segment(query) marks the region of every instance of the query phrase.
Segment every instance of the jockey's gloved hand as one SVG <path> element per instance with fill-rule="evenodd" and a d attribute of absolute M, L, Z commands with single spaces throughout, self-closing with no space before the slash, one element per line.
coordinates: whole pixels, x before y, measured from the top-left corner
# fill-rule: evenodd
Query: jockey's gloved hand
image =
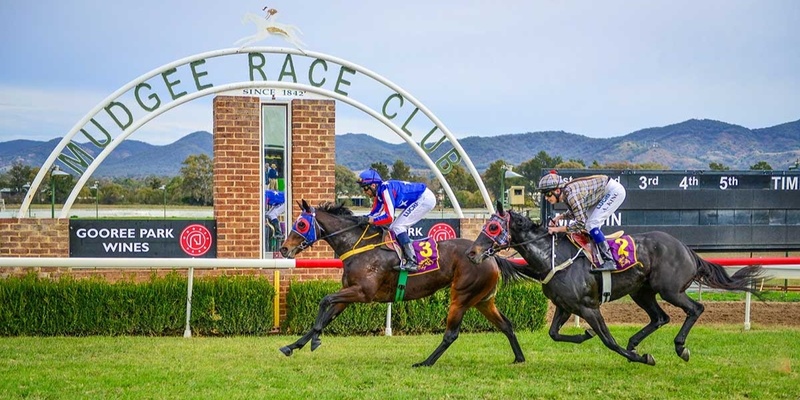
<path fill-rule="evenodd" d="M 358 225 L 364 225 L 369 224 L 369 217 L 367 216 L 358 216 L 357 219 Z"/>

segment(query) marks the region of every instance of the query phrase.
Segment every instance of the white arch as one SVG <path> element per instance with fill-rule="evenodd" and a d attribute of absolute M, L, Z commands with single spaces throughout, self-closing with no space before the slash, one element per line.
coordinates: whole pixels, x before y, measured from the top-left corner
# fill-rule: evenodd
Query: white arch
<path fill-rule="evenodd" d="M 173 108 L 201 97 L 216 93 L 246 88 L 298 89 L 322 95 L 348 104 L 370 115 L 381 122 L 400 136 L 405 138 L 406 142 L 414 148 L 415 152 L 423 158 L 443 185 L 451 201 L 456 198 L 441 172 L 420 146 L 405 135 L 402 135 L 402 130 L 387 118 L 363 104 L 350 98 L 328 90 L 307 85 L 287 82 L 277 82 L 265 81 L 253 82 L 247 81 L 222 85 L 209 88 L 184 96 L 145 116 L 125 130 L 122 134 L 113 139 L 111 143 L 102 150 L 81 176 L 64 205 L 58 218 L 66 218 L 81 189 L 95 170 L 110 153 L 130 135 L 152 119 Z M 463 213 L 458 203 L 454 201 L 454 210 L 460 218 L 463 218 Z"/>
<path fill-rule="evenodd" d="M 80 120 L 58 144 L 43 165 L 33 182 L 19 210 L 18 218 L 23 218 L 44 178 L 57 158 L 77 133 L 90 122 L 92 118 L 112 102 L 138 85 L 163 72 L 195 61 L 230 55 L 253 53 L 272 53 L 311 57 L 348 67 L 381 83 L 401 95 L 426 115 L 448 139 L 466 164 L 468 170 L 477 184 L 488 209 L 493 213 L 493 206 L 479 174 L 461 146 L 446 126 L 426 107 L 408 92 L 373 71 L 337 57 L 310 51 L 301 52 L 295 49 L 268 47 L 254 47 L 245 49 L 233 48 L 212 51 L 198 54 L 177 60 L 144 74 L 120 88 L 102 101 Z M 440 181 L 460 218 L 464 216 L 451 188 L 439 169 L 417 143 L 410 140 L 397 126 L 384 116 L 359 102 L 331 91 L 308 85 L 274 81 L 260 81 L 217 86 L 192 93 L 166 104 L 145 116 L 127 128 L 107 145 L 82 174 L 63 207 L 59 217 L 66 217 L 80 190 L 103 159 L 123 140 L 151 119 L 174 107 L 194 99 L 218 92 L 218 88 L 226 87 L 230 90 L 249 87 L 288 88 L 298 88 L 345 102 L 367 113 L 380 121 L 405 140 L 428 165 Z"/>

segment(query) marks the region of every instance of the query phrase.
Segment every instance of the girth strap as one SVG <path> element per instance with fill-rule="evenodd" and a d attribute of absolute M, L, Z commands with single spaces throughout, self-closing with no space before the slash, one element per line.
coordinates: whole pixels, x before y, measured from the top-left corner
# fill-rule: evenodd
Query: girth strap
<path fill-rule="evenodd" d="M 408 275 L 408 270 L 401 270 L 399 274 L 398 283 L 395 299 L 394 301 L 398 303 L 403 301 Z"/>

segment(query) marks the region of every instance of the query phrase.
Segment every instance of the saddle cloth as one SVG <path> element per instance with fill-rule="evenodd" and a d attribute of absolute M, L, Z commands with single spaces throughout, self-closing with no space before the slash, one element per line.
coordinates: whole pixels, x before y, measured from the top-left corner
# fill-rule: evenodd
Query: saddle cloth
<path fill-rule="evenodd" d="M 418 275 L 434 271 L 439 269 L 439 260 L 438 243 L 430 237 L 414 240 L 413 239 L 412 246 L 415 250 L 416 260 L 420 269 L 414 272 L 409 272 L 409 275 Z M 397 241 L 395 236 L 392 231 L 387 230 L 384 237 L 384 242 L 387 243 L 386 247 L 396 252 L 399 259 L 403 256 L 401 247 Z"/>
<path fill-rule="evenodd" d="M 606 240 L 613 258 L 617 265 L 617 269 L 613 273 L 620 272 L 641 264 L 638 260 L 636 252 L 636 244 L 630 235 L 624 235 L 624 231 L 618 231 L 606 236 Z M 571 233 L 567 235 L 569 239 L 577 248 L 581 250 L 592 263 L 592 265 L 596 267 L 602 264 L 601 260 L 594 254 L 594 244 L 586 233 L 582 232 L 578 233 Z"/>

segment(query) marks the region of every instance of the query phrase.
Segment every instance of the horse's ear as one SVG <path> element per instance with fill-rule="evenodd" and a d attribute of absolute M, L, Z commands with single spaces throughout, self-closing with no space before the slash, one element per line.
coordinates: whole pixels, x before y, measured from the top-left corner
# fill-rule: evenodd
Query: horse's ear
<path fill-rule="evenodd" d="M 504 213 L 503 205 L 501 201 L 497 200 L 496 203 L 496 205 L 497 213 L 502 216 Z"/>
<path fill-rule="evenodd" d="M 301 209 L 306 212 L 309 212 L 310 208 L 309 204 L 307 203 L 305 199 L 301 199 Z"/>

